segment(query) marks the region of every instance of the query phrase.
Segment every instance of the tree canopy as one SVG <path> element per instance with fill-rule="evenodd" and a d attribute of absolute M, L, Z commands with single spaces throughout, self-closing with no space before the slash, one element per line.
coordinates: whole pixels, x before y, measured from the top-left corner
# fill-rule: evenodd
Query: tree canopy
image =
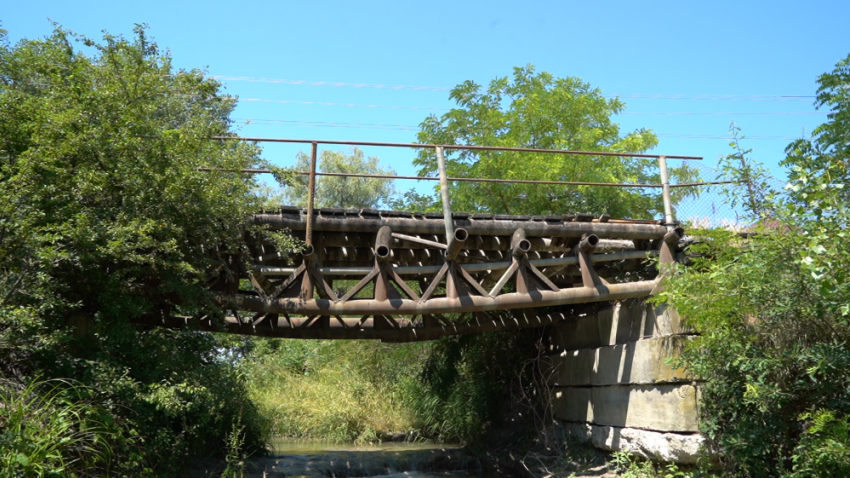
<path fill-rule="evenodd" d="M 219 449 L 239 409 L 250 422 L 250 404 L 239 403 L 241 382 L 232 370 L 217 361 L 218 339 L 208 334 L 174 334 L 165 330 L 141 330 L 127 321 L 143 315 L 176 313 L 222 315 L 213 305 L 209 282 L 239 250 L 259 202 L 254 180 L 239 173 L 198 171 L 199 167 L 238 169 L 259 166 L 258 147 L 240 141 L 211 141 L 208 137 L 231 135 L 229 118 L 236 100 L 219 92 L 220 85 L 200 72 L 173 69 L 170 56 L 149 39 L 139 25 L 132 39 L 106 34 L 100 42 L 57 28 L 49 37 L 10 45 L 5 34 L 0 35 L 0 358 L 0 374 L 9 378 L 40 376 L 73 378 L 88 386 L 145 441 L 144 453 L 122 453 L 135 475 L 142 476 L 148 466 L 158 473 L 183 466 L 186 454 Z M 258 428 L 249 422 L 248 441 L 257 445 Z M 154 463 L 138 457 L 147 453 L 157 457 Z"/>
<path fill-rule="evenodd" d="M 547 72 L 537 73 L 531 65 L 515 69 L 512 78 L 505 77 L 494 79 L 486 89 L 469 80 L 451 90 L 450 96 L 459 106 L 439 117 L 432 114 L 422 122 L 417 138 L 420 143 L 482 145 L 547 149 L 642 153 L 656 146 L 659 140 L 651 130 L 642 129 L 623 135 L 611 116 L 623 111 L 625 104 L 617 98 L 608 99 L 597 89 L 576 77 L 556 78 Z M 653 217 L 663 210 L 659 193 L 655 190 L 570 186 L 513 185 L 463 182 L 451 185 L 453 209 L 461 211 L 521 214 L 608 213 L 615 217 Z M 657 161 L 651 159 L 447 150 L 448 176 L 461 177 L 626 183 L 660 183 Z M 420 174 L 435 175 L 437 171 L 435 151 L 423 148 L 414 162 L 420 167 Z M 434 207 L 439 201 L 411 194 L 408 199 L 421 207 Z M 689 179 L 695 176 L 690 168 L 678 168 L 671 172 L 674 179 Z"/>
<path fill-rule="evenodd" d="M 378 208 L 391 200 L 396 193 L 393 180 L 378 178 L 356 178 L 332 176 L 318 176 L 316 182 L 315 207 L 353 208 Z M 381 166 L 377 157 L 364 157 L 363 151 L 355 147 L 349 152 L 322 150 L 317 166 L 317 171 L 328 173 L 395 175 L 395 171 Z M 302 207 L 307 207 L 308 176 L 300 175 L 291 180 L 283 192 L 287 204 Z M 299 151 L 294 169 L 300 171 L 310 171 L 310 156 Z"/>
<path fill-rule="evenodd" d="M 837 477 L 850 475 L 850 267 L 850 247 L 847 240 L 850 227 L 850 175 L 847 170 L 850 125 L 850 56 L 837 63 L 835 69 L 818 77 L 817 108 L 829 107 L 828 120 L 814 131 L 813 138 L 794 141 L 788 147 L 783 165 L 789 168 L 789 181 L 785 191 L 770 190 L 764 169 L 745 161 L 746 150 L 739 149 L 724 162 L 731 178 L 741 181 L 733 195 L 744 199 L 753 217 L 759 221 L 753 235 L 745 239 L 731 231 L 701 231 L 695 234 L 704 240 L 691 247 L 692 266 L 680 269 L 662 294 L 700 334 L 687 346 L 684 363 L 702 380 L 701 430 L 721 454 L 725 476 L 748 477 Z"/>

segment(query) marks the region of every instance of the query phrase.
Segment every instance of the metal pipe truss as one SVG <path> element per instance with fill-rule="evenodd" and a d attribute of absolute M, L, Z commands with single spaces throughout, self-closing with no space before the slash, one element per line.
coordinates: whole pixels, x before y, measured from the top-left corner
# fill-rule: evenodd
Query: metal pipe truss
<path fill-rule="evenodd" d="M 302 210 L 286 207 L 279 212 L 255 215 L 255 222 L 288 229 L 297 237 L 305 236 L 307 223 L 312 222 L 312 244 L 300 255 L 282 252 L 260 239 L 247 239 L 252 257 L 235 270 L 239 278 L 247 279 L 251 289 L 219 293 L 218 304 L 234 314 L 217 323 L 209 318 L 164 317 L 146 318 L 143 323 L 174 328 L 191 327 L 247 335 L 324 339 L 376 339 L 393 342 L 431 340 L 441 336 L 549 325 L 565 319 L 564 307 L 649 296 L 659 287 L 658 267 L 646 260 L 657 256 L 662 270 L 675 260 L 684 230 L 646 221 L 613 220 L 586 215 L 533 217 L 454 214 L 450 228 L 441 214 L 416 215 L 390 211 L 319 209 L 308 222 Z"/>

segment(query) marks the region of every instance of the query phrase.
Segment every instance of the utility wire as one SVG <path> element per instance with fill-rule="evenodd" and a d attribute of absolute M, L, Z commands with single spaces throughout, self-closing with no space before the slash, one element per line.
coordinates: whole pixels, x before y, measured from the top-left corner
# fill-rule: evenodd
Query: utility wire
<path fill-rule="evenodd" d="M 448 111 L 451 108 L 422 107 L 418 106 L 383 105 L 310 101 L 281 100 L 277 100 L 258 98 L 239 98 L 240 101 L 251 102 L 257 102 L 281 104 L 291 104 L 311 106 L 326 106 L 345 107 L 368 108 L 404 109 L 415 110 Z M 620 113 L 617 115 L 626 116 L 714 116 L 739 115 L 766 115 L 770 116 L 795 115 L 829 114 L 828 111 L 808 111 L 804 112 L 638 112 Z"/>
<path fill-rule="evenodd" d="M 290 124 L 320 127 L 345 128 L 370 129 L 378 129 L 402 131 L 419 131 L 419 127 L 414 125 L 394 124 L 358 123 L 327 122 L 315 121 L 291 120 L 271 119 L 249 118 L 233 118 L 234 120 L 247 122 L 248 126 L 257 125 L 282 124 Z M 705 139 L 728 140 L 735 139 L 731 136 L 725 135 L 678 134 L 664 134 L 662 133 L 655 136 L 666 138 Z M 799 137 L 789 136 L 746 136 L 745 140 L 790 140 L 799 139 Z"/>
<path fill-rule="evenodd" d="M 276 79 L 256 77 L 217 75 L 213 75 L 208 78 L 224 81 L 241 81 L 263 83 L 318 86 L 344 87 L 374 89 L 420 91 L 449 91 L 454 88 L 447 87 L 396 85 L 360 83 L 280 79 Z M 603 96 L 610 98 L 634 99 L 673 100 L 697 100 L 720 101 L 797 101 L 813 99 L 815 95 L 705 95 L 677 94 L 648 94 L 626 93 L 604 94 Z"/>

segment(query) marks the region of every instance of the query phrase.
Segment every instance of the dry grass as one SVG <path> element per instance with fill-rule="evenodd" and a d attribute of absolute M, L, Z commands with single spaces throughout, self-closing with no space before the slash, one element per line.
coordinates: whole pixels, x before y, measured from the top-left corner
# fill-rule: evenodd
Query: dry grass
<path fill-rule="evenodd" d="M 268 355 L 248 366 L 250 399 L 258 405 L 261 414 L 266 417 L 271 435 L 299 438 L 311 438 L 342 442 L 368 442 L 377 441 L 386 434 L 411 431 L 415 428 L 414 416 L 405 406 L 404 393 L 399 392 L 405 386 L 380 373 L 369 373 L 369 358 L 379 356 L 374 349 L 383 345 L 371 343 L 351 343 L 326 347 L 320 357 L 310 360 L 305 368 L 297 371 Z"/>

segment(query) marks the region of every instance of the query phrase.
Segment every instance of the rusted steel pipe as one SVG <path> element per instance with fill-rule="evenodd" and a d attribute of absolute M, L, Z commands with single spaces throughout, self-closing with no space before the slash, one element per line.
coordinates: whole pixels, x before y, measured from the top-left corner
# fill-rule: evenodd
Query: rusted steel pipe
<path fill-rule="evenodd" d="M 658 250 L 635 250 L 622 252 L 590 255 L 592 263 L 596 263 L 647 258 L 648 255 L 658 255 Z M 321 274 L 328 276 L 363 276 L 372 271 L 373 267 L 319 267 Z M 477 273 L 495 270 L 503 270 L 509 268 L 512 262 L 491 262 L 487 263 L 466 263 L 459 266 L 469 273 Z M 577 258 L 573 256 L 541 259 L 533 259 L 528 262 L 539 268 L 577 264 Z M 431 266 L 400 266 L 393 269 L 400 275 L 433 275 L 439 271 L 441 265 Z M 260 273 L 267 276 L 288 276 L 295 272 L 295 268 L 268 266 L 256 266 Z"/>
<path fill-rule="evenodd" d="M 317 142 L 312 143 L 310 170 L 308 182 L 307 215 L 306 224 L 305 241 L 308 245 L 312 243 L 313 222 L 315 191 L 316 168 L 317 158 Z"/>
<path fill-rule="evenodd" d="M 318 320 L 305 318 L 275 318 L 270 323 L 268 319 L 254 326 L 249 324 L 238 324 L 236 317 L 226 317 L 223 325 L 219 325 L 210 319 L 196 319 L 188 317 L 146 317 L 132 321 L 139 325 L 156 326 L 174 329 L 187 329 L 220 332 L 251 336 L 308 339 L 355 339 L 378 340 L 393 342 L 405 342 L 434 340 L 443 336 L 457 335 L 544 326 L 557 323 L 566 319 L 565 314 L 548 314 L 536 316 L 493 317 L 488 320 L 475 319 L 472 323 L 453 323 L 437 326 L 415 326 L 407 319 L 396 319 L 401 328 L 395 329 L 374 328 L 375 322 L 371 317 L 360 323 L 360 319 L 343 319 L 348 327 L 343 327 L 335 317 L 326 322 L 327 328 L 317 327 L 298 328 Z"/>
<path fill-rule="evenodd" d="M 685 233 L 684 229 L 680 227 L 676 227 L 668 231 L 663 238 L 663 242 L 670 244 L 675 244 L 684 237 Z"/>
<path fill-rule="evenodd" d="M 310 262 L 314 261 L 317 257 L 316 252 L 315 254 L 315 249 L 311 243 L 307 243 L 302 251 L 302 257 L 305 262 Z M 261 272 L 263 270 L 260 268 Z"/>
<path fill-rule="evenodd" d="M 448 177 L 448 181 L 461 182 L 486 182 L 495 183 L 518 184 L 556 185 L 577 186 L 626 187 L 649 188 L 663 188 L 662 184 L 628 183 L 609 183 L 562 181 L 478 178 L 459 177 Z M 315 176 L 328 176 L 362 178 L 439 181 L 438 177 L 420 176 L 410 176 L 346 173 L 339 173 L 317 172 Z M 238 172 L 252 174 L 272 174 L 271 170 L 260 168 L 242 168 L 238 169 L 200 167 L 195 170 L 202 171 Z M 669 184 L 670 188 L 692 187 L 728 184 L 737 184 L 741 181 L 718 181 L 691 183 Z M 308 171 L 292 171 L 293 174 L 308 175 Z"/>
<path fill-rule="evenodd" d="M 680 227 L 672 228 L 664 237 L 660 249 L 659 260 L 662 265 L 671 264 L 675 262 L 675 249 L 677 244 L 684 236 L 684 229 Z"/>
<path fill-rule="evenodd" d="M 376 259 L 380 262 L 385 262 L 390 258 L 391 254 L 392 232 L 391 228 L 387 226 L 383 226 L 379 230 L 376 236 L 374 252 Z"/>
<path fill-rule="evenodd" d="M 599 238 L 594 234 L 590 234 L 583 238 L 576 247 L 577 251 L 585 253 L 592 253 L 594 249 L 598 246 L 599 242 Z"/>
<path fill-rule="evenodd" d="M 662 188 L 661 184 L 625 183 L 609 183 L 541 180 L 504 179 L 456 177 L 447 177 L 447 181 L 516 184 L 583 186 L 653 188 Z M 440 177 L 418 176 L 406 176 L 352 173 L 337 173 L 317 172 L 315 176 L 326 176 L 360 178 L 372 178 L 396 180 L 415 180 L 440 181 Z M 214 171 L 237 172 L 253 174 L 270 174 L 274 172 L 268 169 L 254 168 L 230 169 L 225 168 L 197 168 L 198 171 Z M 309 175 L 308 171 L 293 171 L 292 174 Z M 704 183 L 691 183 L 686 186 L 698 186 Z"/>
<path fill-rule="evenodd" d="M 465 228 L 457 228 L 448 244 L 445 255 L 445 259 L 448 261 L 454 261 L 461 250 L 469 235 Z"/>
<path fill-rule="evenodd" d="M 525 256 L 531 249 L 531 243 L 526 238 L 526 233 L 524 229 L 521 228 L 516 230 L 512 236 L 511 243 L 511 252 L 514 258 L 519 258 Z"/>
<path fill-rule="evenodd" d="M 666 158 L 666 156 L 660 155 L 658 158 L 662 188 L 662 195 L 665 217 L 665 221 L 667 225 L 671 225 L 675 223 L 675 216 L 672 207 L 672 203 Z"/>
<path fill-rule="evenodd" d="M 445 229 L 445 236 L 448 245 L 454 235 L 454 226 L 452 218 L 452 214 L 449 195 L 449 189 L 447 175 L 447 169 L 442 147 L 439 146 L 435 148 L 436 152 L 438 167 L 442 203 Z"/>
<path fill-rule="evenodd" d="M 471 235 L 510 236 L 518 229 L 523 228 L 529 237 L 580 237 L 586 234 L 596 234 L 599 238 L 612 239 L 661 239 L 667 232 L 666 226 L 647 224 L 582 222 L 561 222 L 552 224 L 545 221 L 481 220 L 457 219 L 456 223 Z M 333 218 L 317 216 L 312 226 L 314 231 L 372 233 L 383 226 L 389 226 L 394 231 L 404 234 L 441 235 L 445 233 L 445 222 L 441 219 L 415 219 L 388 217 L 363 218 L 359 217 Z M 255 223 L 269 226 L 273 229 L 288 229 L 294 231 L 304 230 L 306 225 L 304 218 L 300 215 L 278 214 L 257 214 L 252 217 Z"/>
<path fill-rule="evenodd" d="M 380 301 L 369 299 L 354 299 L 344 302 L 335 302 L 325 299 L 317 299 L 305 301 L 294 301 L 290 299 L 265 300 L 252 296 L 239 296 L 232 298 L 221 298 L 222 301 L 233 300 L 239 308 L 264 313 L 292 313 L 310 316 L 325 315 L 412 315 L 442 313 L 452 313 L 552 306 L 588 302 L 615 300 L 649 296 L 657 284 L 657 280 L 610 284 L 605 292 L 589 287 L 561 289 L 560 291 L 540 290 L 533 294 L 505 293 L 495 297 L 483 296 L 468 296 L 457 299 L 438 297 L 422 302 L 407 299 Z"/>
<path fill-rule="evenodd" d="M 244 137 L 217 136 L 210 139 L 217 140 L 233 140 L 253 142 L 264 142 L 295 143 L 300 144 L 315 143 L 339 145 L 364 146 L 399 147 L 422 149 L 441 147 L 445 149 L 500 151 L 561 154 L 622 157 L 653 158 L 658 158 L 660 155 L 632 153 L 597 152 L 541 149 L 469 145 L 445 145 L 398 143 L 371 142 L 355 141 L 323 140 L 290 139 L 280 138 Z M 670 159 L 701 160 L 703 157 L 666 155 Z"/>

